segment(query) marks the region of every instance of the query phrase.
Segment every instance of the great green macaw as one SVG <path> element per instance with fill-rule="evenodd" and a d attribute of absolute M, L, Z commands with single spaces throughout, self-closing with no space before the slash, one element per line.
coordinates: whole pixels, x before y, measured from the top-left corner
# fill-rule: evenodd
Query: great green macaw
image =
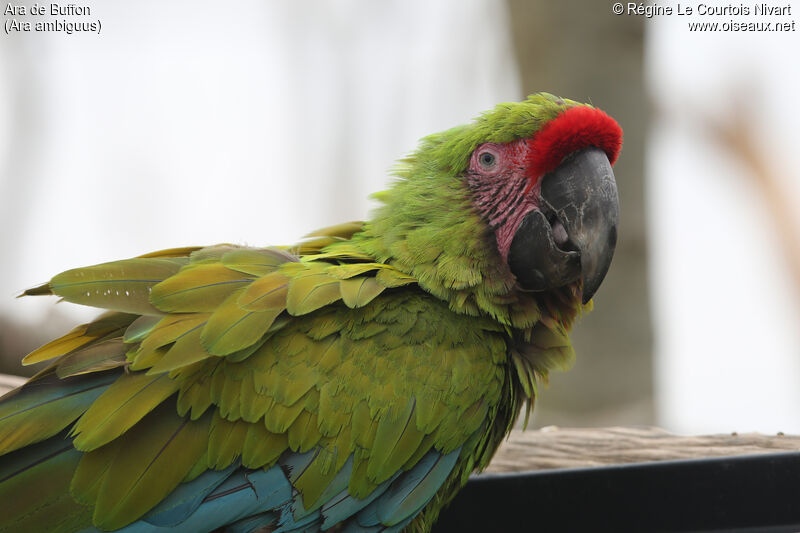
<path fill-rule="evenodd" d="M 621 147 L 621 129 L 607 114 L 590 106 L 542 93 L 519 103 L 500 104 L 471 123 L 423 138 L 416 152 L 400 162 L 392 188 L 375 196 L 383 203 L 371 220 L 325 228 L 296 246 L 261 248 L 227 245 L 173 249 L 64 272 L 25 295 L 54 294 L 67 301 L 106 309 L 104 314 L 26 356 L 24 363 L 53 362 L 0 401 L 0 531 L 123 531 L 127 533 L 225 531 L 426 531 L 471 473 L 484 468 L 526 403 L 529 411 L 540 384 L 552 369 L 567 369 L 575 356 L 567 335 L 577 315 L 587 308 L 610 265 L 616 241 L 618 199 L 612 168 Z"/>

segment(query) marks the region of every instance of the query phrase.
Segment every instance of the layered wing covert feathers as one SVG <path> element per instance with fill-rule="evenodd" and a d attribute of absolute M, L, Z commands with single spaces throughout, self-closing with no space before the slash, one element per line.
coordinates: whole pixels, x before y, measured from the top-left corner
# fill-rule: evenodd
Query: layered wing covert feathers
<path fill-rule="evenodd" d="M 136 532 L 211 530 L 229 523 L 232 531 L 249 531 L 268 524 L 280 531 L 325 530 L 341 522 L 345 531 L 392 531 L 404 528 L 444 485 L 459 485 L 473 469 L 477 450 L 487 446 L 488 422 L 498 408 L 506 379 L 507 338 L 500 325 L 490 319 L 453 314 L 447 304 L 419 290 L 413 278 L 350 247 L 345 239 L 361 226 L 355 223 L 325 231 L 301 247 L 303 256 L 278 248 L 257 249 L 228 246 L 181 249 L 64 272 L 29 294 L 53 293 L 68 301 L 107 309 L 108 313 L 28 355 L 25 362 L 53 361 L 45 370 L 0 402 L 0 467 L 0 530 L 116 530 Z M 41 484 L 62 495 L 53 503 L 41 503 Z M 56 505 L 61 520 L 54 525 L 42 506 Z"/>

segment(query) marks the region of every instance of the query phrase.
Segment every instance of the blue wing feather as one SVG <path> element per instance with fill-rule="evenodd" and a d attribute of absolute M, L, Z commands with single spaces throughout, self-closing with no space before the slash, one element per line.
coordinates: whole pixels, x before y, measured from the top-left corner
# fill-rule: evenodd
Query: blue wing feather
<path fill-rule="evenodd" d="M 179 485 L 172 493 L 144 517 L 143 520 L 155 526 L 170 527 L 176 526 L 191 516 L 209 495 L 232 474 L 238 465 L 234 464 L 222 471 L 208 470 L 190 482 Z"/>
<path fill-rule="evenodd" d="M 398 474 L 380 485 L 365 499 L 353 498 L 346 489 L 353 466 L 350 458 L 331 483 L 321 499 L 324 503 L 313 512 L 303 509 L 299 493 L 292 486 L 291 481 L 313 458 L 313 453 L 287 454 L 278 464 L 267 470 L 251 470 L 235 466 L 222 471 L 208 471 L 192 481 L 181 485 L 166 499 L 145 517 L 118 531 L 122 533 L 151 533 L 208 531 L 227 525 L 234 533 L 245 533 L 268 525 L 277 526 L 275 533 L 296 533 L 308 531 L 323 531 L 345 521 L 344 532 L 399 531 L 409 523 L 420 509 L 428 503 L 453 470 L 460 450 L 444 455 L 431 450 L 411 470 Z M 97 529 L 89 528 L 81 533 L 97 533 Z"/>
<path fill-rule="evenodd" d="M 229 474 L 227 478 L 203 498 L 202 503 L 182 522 L 170 526 L 156 525 L 151 522 L 157 514 L 137 521 L 117 531 L 121 533 L 193 533 L 212 530 L 262 514 L 266 510 L 287 508 L 292 500 L 292 488 L 281 469 L 276 466 L 268 470 L 252 470 L 240 468 Z M 198 493 L 207 492 L 207 482 L 194 485 Z M 182 501 L 195 501 L 184 492 L 178 499 Z M 95 528 L 87 528 L 79 533 L 101 533 Z M 188 482 L 175 490 L 180 490 L 194 482 Z M 171 507 L 163 512 L 171 512 Z M 171 500 L 171 494 L 165 501 Z"/>
<path fill-rule="evenodd" d="M 370 529 L 365 528 L 377 527 L 376 531 L 388 530 L 390 525 L 401 529 L 429 502 L 453 470 L 461 448 L 444 455 L 436 451 L 430 451 L 410 470 L 401 474 L 388 488 L 385 492 L 362 510 L 349 522 L 343 531 L 353 533 Z"/>
<path fill-rule="evenodd" d="M 415 467 L 401 475 L 383 496 L 372 504 L 377 507 L 377 517 L 383 525 L 395 525 L 415 515 L 428 503 L 443 484 L 454 468 L 460 452 L 459 448 L 443 456 L 437 452 L 429 452 Z M 433 459 L 433 463 L 428 469 L 427 462 Z"/>

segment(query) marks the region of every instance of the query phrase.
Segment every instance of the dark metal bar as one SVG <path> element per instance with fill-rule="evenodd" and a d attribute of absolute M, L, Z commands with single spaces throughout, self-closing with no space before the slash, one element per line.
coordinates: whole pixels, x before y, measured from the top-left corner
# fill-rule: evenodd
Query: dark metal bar
<path fill-rule="evenodd" d="M 800 532 L 800 452 L 785 453 L 646 463 L 603 467 L 508 474 L 486 474 L 473 477 L 440 518 L 433 531 L 439 533 L 481 531 L 529 531 L 553 533 L 578 531 L 649 532 Z"/>

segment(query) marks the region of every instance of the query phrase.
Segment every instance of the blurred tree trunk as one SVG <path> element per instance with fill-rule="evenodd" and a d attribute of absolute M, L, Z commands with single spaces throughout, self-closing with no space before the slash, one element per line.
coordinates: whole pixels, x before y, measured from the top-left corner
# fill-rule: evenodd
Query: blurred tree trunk
<path fill-rule="evenodd" d="M 608 276 L 595 298 L 595 311 L 584 317 L 576 327 L 573 342 L 578 355 L 575 367 L 567 374 L 554 374 L 537 407 L 534 421 L 537 426 L 552 424 L 570 425 L 652 424 L 654 420 L 652 366 L 652 340 L 648 297 L 643 186 L 646 104 L 643 75 L 643 26 L 641 17 L 614 16 L 610 4 L 579 0 L 548 2 L 541 0 L 509 0 L 512 33 L 525 94 L 544 91 L 596 105 L 614 117 L 624 129 L 624 147 L 615 171 L 620 196 L 621 224 L 615 258 Z"/>

